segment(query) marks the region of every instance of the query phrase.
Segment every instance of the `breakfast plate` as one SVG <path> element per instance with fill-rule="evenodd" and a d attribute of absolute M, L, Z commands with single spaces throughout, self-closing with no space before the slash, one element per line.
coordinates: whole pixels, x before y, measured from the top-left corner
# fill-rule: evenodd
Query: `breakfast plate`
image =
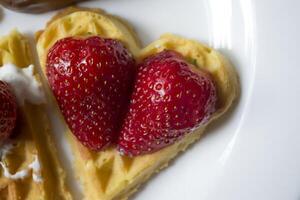
<path fill-rule="evenodd" d="M 298 41 L 296 24 L 298 3 L 289 0 L 282 6 L 279 1 L 223 0 L 207 0 L 203 1 L 191 0 L 186 1 L 168 0 L 161 1 L 157 0 L 150 1 L 132 0 L 104 0 L 79 3 L 80 6 L 103 9 L 108 12 L 126 19 L 133 26 L 144 46 L 156 40 L 163 34 L 168 32 L 201 41 L 216 49 L 226 56 L 236 68 L 239 79 L 241 92 L 238 100 L 224 116 L 209 127 L 205 135 L 184 153 L 179 156 L 168 168 L 155 176 L 134 195 L 132 199 L 209 199 L 300 199 L 300 175 L 299 171 L 300 161 L 295 154 L 299 150 L 300 137 L 297 133 L 296 119 L 300 117 L 297 108 L 297 102 L 300 98 L 299 83 L 296 76 L 300 71 L 296 66 L 296 45 Z M 28 14 L 18 13 L 3 9 L 0 30 L 1 35 L 7 34 L 11 29 L 16 28 L 30 38 L 33 45 L 35 32 L 45 28 L 45 24 L 56 12 L 50 12 L 43 14 Z M 54 128 L 55 138 L 58 144 L 59 155 L 67 174 L 67 180 L 73 194 L 78 199 L 82 199 L 82 189 L 76 181 L 71 169 L 73 159 L 69 145 L 61 134 L 65 127 L 52 111 L 55 105 L 49 104 L 47 110 Z M 288 15 L 283 16 L 282 12 Z"/>

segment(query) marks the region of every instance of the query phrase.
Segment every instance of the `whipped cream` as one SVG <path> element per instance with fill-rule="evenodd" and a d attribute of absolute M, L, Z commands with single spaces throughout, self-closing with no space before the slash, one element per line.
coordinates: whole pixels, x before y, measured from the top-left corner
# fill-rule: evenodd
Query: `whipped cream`
<path fill-rule="evenodd" d="M 14 180 L 23 179 L 28 176 L 29 172 L 29 170 L 27 169 L 22 170 L 15 173 L 16 174 L 11 174 L 9 171 L 9 170 L 2 161 L 1 163 L 0 161 L 0 164 L 2 167 L 4 171 L 4 174 L 3 174 L 6 178 Z"/>
<path fill-rule="evenodd" d="M 32 177 L 35 182 L 42 182 L 43 180 L 42 176 L 41 175 L 41 166 L 39 161 L 37 155 L 35 155 L 35 159 L 34 160 L 29 166 L 30 169 L 31 167 L 32 171 Z"/>
<path fill-rule="evenodd" d="M 38 183 L 43 181 L 43 179 L 41 175 L 41 166 L 38 158 L 37 155 L 34 155 L 34 160 L 28 166 L 28 167 L 13 174 L 12 175 L 9 171 L 9 169 L 3 161 L 5 158 L 11 151 L 15 145 L 11 142 L 6 142 L 0 149 L 1 159 L 0 164 L 3 169 L 3 174 L 6 178 L 14 180 L 23 179 L 29 176 L 31 170 L 32 172 L 32 179 L 36 182 Z"/>
<path fill-rule="evenodd" d="M 34 67 L 33 65 L 29 65 L 28 67 L 21 69 L 12 64 L 6 64 L 1 67 L 0 68 L 0 80 L 4 81 L 10 84 L 17 98 L 18 102 L 20 105 L 24 105 L 25 100 L 33 104 L 40 104 L 45 102 L 45 95 L 41 88 L 41 86 L 34 76 Z"/>

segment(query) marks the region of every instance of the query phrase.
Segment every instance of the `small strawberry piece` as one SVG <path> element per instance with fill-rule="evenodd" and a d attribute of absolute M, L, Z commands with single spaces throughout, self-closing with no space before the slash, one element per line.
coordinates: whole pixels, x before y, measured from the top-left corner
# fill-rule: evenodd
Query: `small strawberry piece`
<path fill-rule="evenodd" d="M 129 97 L 132 91 L 132 85 L 134 81 L 135 71 L 135 62 L 132 56 L 129 52 L 119 41 L 111 39 L 106 39 L 95 36 L 84 39 L 80 38 L 65 38 L 55 43 L 48 53 L 46 67 L 46 74 L 51 88 L 68 125 L 73 133 L 82 144 L 93 150 L 100 150 L 114 142 L 117 138 L 121 121 L 125 114 L 129 101 Z"/>
<path fill-rule="evenodd" d="M 217 98 L 215 85 L 210 76 L 203 71 L 197 70 L 191 71 L 192 65 L 186 62 L 180 54 L 174 51 L 165 50 L 144 60 L 139 66 L 137 78 L 129 108 L 129 112 L 126 117 L 121 132 L 118 143 L 118 148 L 121 153 L 131 156 L 135 156 L 154 152 L 177 141 L 194 129 L 207 122 L 216 109 L 216 104 Z"/>
<path fill-rule="evenodd" d="M 8 84 L 2 81 L 0 81 L 0 143 L 1 143 L 11 135 L 16 125 L 17 115 L 17 107 L 16 98 Z"/>

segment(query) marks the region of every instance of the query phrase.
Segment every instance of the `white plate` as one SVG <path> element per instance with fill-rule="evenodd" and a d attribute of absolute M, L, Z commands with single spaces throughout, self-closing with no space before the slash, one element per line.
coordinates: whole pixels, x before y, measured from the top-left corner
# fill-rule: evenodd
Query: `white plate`
<path fill-rule="evenodd" d="M 190 38 L 198 39 L 218 49 L 230 58 L 234 64 L 240 76 L 242 93 L 238 103 L 231 112 L 226 115 L 221 122 L 212 126 L 203 139 L 197 143 L 185 153 L 178 157 L 171 166 L 149 181 L 135 196 L 135 200 L 180 200 L 184 199 L 229 200 L 268 200 L 300 200 L 300 192 L 300 137 L 299 124 L 300 114 L 299 106 L 300 98 L 300 73 L 298 47 L 300 43 L 299 34 L 299 17 L 300 1 L 260 0 L 155 0 L 104 0 L 83 3 L 84 6 L 103 8 L 107 11 L 123 17 L 132 23 L 145 45 L 158 38 L 162 33 L 171 32 Z M 45 23 L 54 13 L 49 13 L 40 15 L 20 14 L 5 10 L 0 25 L 0 33 L 4 34 L 15 27 L 24 32 L 32 35 L 35 31 L 44 27 Z M 61 141 L 61 148 L 67 149 L 65 143 Z M 70 161 L 66 160 L 66 166 Z"/>

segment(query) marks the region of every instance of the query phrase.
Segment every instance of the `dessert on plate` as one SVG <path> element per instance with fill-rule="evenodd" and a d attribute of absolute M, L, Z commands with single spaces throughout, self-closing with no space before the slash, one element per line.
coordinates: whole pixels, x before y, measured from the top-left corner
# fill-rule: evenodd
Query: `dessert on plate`
<path fill-rule="evenodd" d="M 216 51 L 198 42 L 170 34 L 166 34 L 143 49 L 132 28 L 124 20 L 96 9 L 70 8 L 57 14 L 47 25 L 45 29 L 36 34 L 38 55 L 42 70 L 48 81 L 49 85 L 47 95 L 56 102 L 62 120 L 66 122 L 67 129 L 66 134 L 74 155 L 74 168 L 82 186 L 85 199 L 99 199 L 103 200 L 126 199 L 137 190 L 140 185 L 156 172 L 167 166 L 170 160 L 197 140 L 209 124 L 227 111 L 238 95 L 239 87 L 236 73 L 228 61 Z"/>
<path fill-rule="evenodd" d="M 7 8 L 15 11 L 33 13 L 39 13 L 64 7 L 69 6 L 73 4 L 85 0 L 0 0 L 0 4 Z"/>
<path fill-rule="evenodd" d="M 1 145 L 0 150 L 0 199 L 8 199 L 12 200 L 27 199 L 29 200 L 36 199 L 50 200 L 55 199 L 71 199 L 70 194 L 66 188 L 65 183 L 65 172 L 61 167 L 58 159 L 56 149 L 52 139 L 52 130 L 49 125 L 48 119 L 45 113 L 45 109 L 46 99 L 40 84 L 40 77 L 36 72 L 34 67 L 29 44 L 26 38 L 16 31 L 12 31 L 9 35 L 0 38 L 0 131 L 0 141 Z"/>

